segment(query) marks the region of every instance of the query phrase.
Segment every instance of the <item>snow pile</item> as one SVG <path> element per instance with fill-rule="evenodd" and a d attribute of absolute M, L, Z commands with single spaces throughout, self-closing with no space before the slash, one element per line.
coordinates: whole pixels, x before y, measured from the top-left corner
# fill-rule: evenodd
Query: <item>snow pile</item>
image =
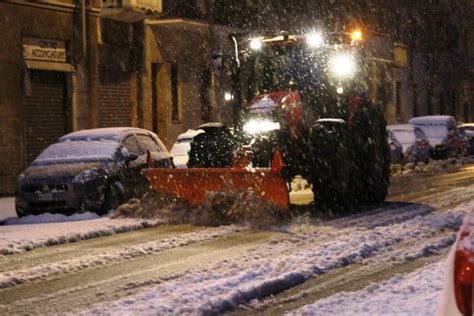
<path fill-rule="evenodd" d="M 331 315 L 335 313 L 342 315 L 430 315 L 435 315 L 436 309 L 443 286 L 445 274 L 445 262 L 442 261 L 437 263 L 428 265 L 409 274 L 405 275 L 398 275 L 386 281 L 376 284 L 371 285 L 360 291 L 352 292 L 342 292 L 318 301 L 313 304 L 305 306 L 289 314 L 292 315 Z"/>
<path fill-rule="evenodd" d="M 236 191 L 226 191 L 210 192 L 207 197 L 207 201 L 205 205 L 200 207 L 193 207 L 170 198 L 162 196 L 157 192 L 152 191 L 145 194 L 141 200 L 137 199 L 132 199 L 126 204 L 120 206 L 111 218 L 140 218 L 155 219 L 163 223 L 172 224 L 181 224 L 186 223 L 199 225 L 212 226 L 235 224 L 244 224 L 256 229 L 262 229 L 271 227 L 282 222 L 282 217 L 280 211 L 268 202 L 258 197 L 255 192 L 238 190 Z"/>
<path fill-rule="evenodd" d="M 443 160 L 432 160 L 427 164 L 420 162 L 416 164 L 412 163 L 408 163 L 404 165 L 400 164 L 392 164 L 390 168 L 392 176 L 398 176 L 416 173 L 431 173 L 445 171 L 452 169 L 454 169 L 466 164 L 474 164 L 474 157 L 463 157 L 461 158 L 451 158 Z"/>
<path fill-rule="evenodd" d="M 3 223 L 5 225 L 19 225 L 30 224 L 51 223 L 68 222 L 90 220 L 100 218 L 97 214 L 89 212 L 79 213 L 68 216 L 61 214 L 56 214 L 46 213 L 39 215 L 30 215 L 20 218 L 10 218 L 6 219 Z"/>
<path fill-rule="evenodd" d="M 17 220 L 20 225 L 8 225 L 0 226 L 0 255 L 7 255 L 31 250 L 42 247 L 67 243 L 125 232 L 144 228 L 159 225 L 159 222 L 151 220 L 125 219 L 117 220 L 111 220 L 106 217 L 96 219 L 82 220 L 54 223 L 48 221 L 54 219 L 60 221 L 69 217 L 58 217 L 45 214 Z M 73 218 L 87 218 L 87 213 L 84 215 L 74 215 Z M 24 222 L 37 223 L 46 221 L 44 224 L 28 224 Z M 8 220 L 13 224 L 15 220 Z"/>
<path fill-rule="evenodd" d="M 292 180 L 291 185 L 291 192 L 300 191 L 311 189 L 311 186 L 309 182 L 305 179 L 299 175 L 298 175 Z"/>
<path fill-rule="evenodd" d="M 299 226 L 285 238 L 272 240 L 265 245 L 255 248 L 237 259 L 225 259 L 205 269 L 196 268 L 179 277 L 156 287 L 145 289 L 140 293 L 112 302 L 103 302 L 85 314 L 142 314 L 151 312 L 155 314 L 208 314 L 221 313 L 253 300 L 262 298 L 289 288 L 337 268 L 364 261 L 376 256 L 389 262 L 410 260 L 422 256 L 429 256 L 448 246 L 454 242 L 456 237 L 455 231 L 459 228 L 466 213 L 466 208 L 471 209 L 474 205 L 474 201 L 449 211 L 441 213 L 433 213 L 417 209 L 416 204 L 383 212 L 374 212 L 355 217 L 345 224 L 342 219 L 324 223 L 309 230 Z M 410 292 L 410 288 L 401 286 L 398 291 Z M 405 213 L 405 221 L 399 221 L 401 213 Z M 405 257 L 398 257 L 401 252 Z M 409 217 L 410 210 L 414 213 Z"/>

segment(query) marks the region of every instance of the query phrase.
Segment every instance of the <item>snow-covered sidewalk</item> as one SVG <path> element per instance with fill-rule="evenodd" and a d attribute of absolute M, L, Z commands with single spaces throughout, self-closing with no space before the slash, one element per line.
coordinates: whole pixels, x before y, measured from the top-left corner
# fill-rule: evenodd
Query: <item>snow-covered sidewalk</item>
<path fill-rule="evenodd" d="M 131 219 L 116 219 L 112 220 L 107 217 L 99 217 L 95 214 L 91 213 L 76 214 L 71 216 L 58 215 L 47 214 L 35 216 L 28 216 L 20 219 L 16 218 L 10 218 L 5 221 L 5 225 L 0 226 L 0 255 L 7 255 L 31 250 L 36 248 L 60 244 L 111 235 L 158 225 L 159 223 L 155 220 Z"/>

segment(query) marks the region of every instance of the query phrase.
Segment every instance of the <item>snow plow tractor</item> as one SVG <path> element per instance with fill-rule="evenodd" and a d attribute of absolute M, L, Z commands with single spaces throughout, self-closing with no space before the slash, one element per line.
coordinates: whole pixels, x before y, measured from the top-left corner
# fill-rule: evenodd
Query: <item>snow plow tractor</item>
<path fill-rule="evenodd" d="M 167 170 L 149 169 L 144 172 L 156 190 L 176 195 L 192 204 L 201 204 L 205 199 L 206 192 L 223 189 L 250 190 L 287 213 L 288 207 L 288 184 L 296 175 L 301 175 L 312 184 L 316 209 L 326 212 L 349 212 L 359 205 L 379 203 L 385 199 L 389 182 L 389 152 L 385 120 L 380 110 L 373 105 L 367 95 L 368 76 L 365 72 L 366 54 L 359 40 L 347 33 L 331 33 L 325 38 L 319 33 L 305 35 L 287 35 L 254 38 L 246 41 L 241 49 L 236 38 L 231 38 L 235 44 L 234 96 L 242 110 L 234 139 L 234 152 L 228 151 L 225 161 L 232 155 L 234 163 L 222 168 L 213 168 L 214 164 L 200 164 L 198 168 L 190 168 L 186 170 Z M 219 142 L 211 143 L 204 132 L 198 141 L 191 143 L 190 160 L 197 159 L 194 155 L 201 157 L 207 152 L 218 152 Z"/>

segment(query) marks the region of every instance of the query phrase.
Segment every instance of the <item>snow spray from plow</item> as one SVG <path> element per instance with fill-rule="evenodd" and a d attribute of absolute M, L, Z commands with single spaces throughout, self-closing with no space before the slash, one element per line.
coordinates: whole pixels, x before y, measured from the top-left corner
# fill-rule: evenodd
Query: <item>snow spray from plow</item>
<path fill-rule="evenodd" d="M 282 214 L 287 214 L 289 210 L 289 194 L 286 181 L 281 177 L 280 173 L 283 168 L 283 164 L 280 152 L 277 148 L 272 161 L 271 168 L 250 168 L 246 167 L 242 160 L 236 163 L 230 168 L 199 168 L 177 169 L 152 168 L 151 157 L 149 160 L 149 168 L 142 171 L 149 181 L 152 188 L 157 191 L 163 194 L 167 194 L 183 200 L 192 205 L 204 205 L 210 193 L 222 191 L 227 192 L 243 191 L 244 192 L 251 192 L 281 210 Z M 247 160 L 248 156 L 242 159 Z"/>

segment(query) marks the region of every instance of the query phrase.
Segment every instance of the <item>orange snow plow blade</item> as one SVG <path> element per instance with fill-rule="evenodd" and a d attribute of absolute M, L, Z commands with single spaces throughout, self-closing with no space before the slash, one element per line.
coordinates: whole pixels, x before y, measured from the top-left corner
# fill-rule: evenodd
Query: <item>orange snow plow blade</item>
<path fill-rule="evenodd" d="M 281 155 L 277 152 L 272 163 L 272 168 L 257 168 L 249 170 L 242 167 L 222 168 L 200 168 L 178 169 L 150 168 L 141 171 L 149 179 L 152 188 L 159 192 L 171 195 L 184 200 L 192 205 L 203 205 L 206 201 L 208 192 L 223 191 L 251 191 L 281 210 L 284 213 L 288 213 L 289 205 L 289 194 L 286 181 L 279 175 L 282 168 Z"/>

